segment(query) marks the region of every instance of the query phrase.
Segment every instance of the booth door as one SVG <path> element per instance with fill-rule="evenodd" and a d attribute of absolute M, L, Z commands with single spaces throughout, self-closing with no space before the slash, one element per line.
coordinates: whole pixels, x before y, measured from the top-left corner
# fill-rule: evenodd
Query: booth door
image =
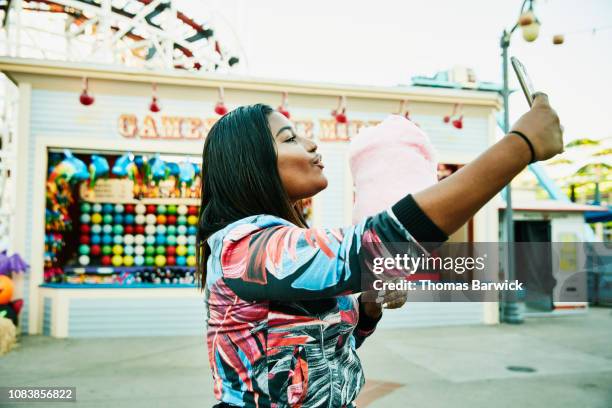
<path fill-rule="evenodd" d="M 525 290 L 522 296 L 527 308 L 539 311 L 552 311 L 554 307 L 553 302 L 553 292 L 556 282 L 552 270 L 552 257 L 551 228 L 550 221 L 514 221 L 515 243 L 539 243 L 535 245 L 519 245 L 515 251 L 515 273 L 518 280 L 525 283 Z"/>

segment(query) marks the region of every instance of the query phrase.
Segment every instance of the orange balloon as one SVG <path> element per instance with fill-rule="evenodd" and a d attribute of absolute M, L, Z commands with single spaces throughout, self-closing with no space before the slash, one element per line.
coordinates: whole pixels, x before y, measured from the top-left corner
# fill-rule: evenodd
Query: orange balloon
<path fill-rule="evenodd" d="M 0 305 L 8 304 L 11 301 L 14 287 L 11 278 L 5 275 L 0 275 Z"/>

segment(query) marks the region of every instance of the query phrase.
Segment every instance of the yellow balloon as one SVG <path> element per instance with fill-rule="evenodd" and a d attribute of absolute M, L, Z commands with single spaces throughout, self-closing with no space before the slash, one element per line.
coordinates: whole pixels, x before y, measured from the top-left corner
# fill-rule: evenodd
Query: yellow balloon
<path fill-rule="evenodd" d="M 195 266 L 196 264 L 196 257 L 194 256 L 188 256 L 187 259 L 187 265 L 190 266 Z"/>
<path fill-rule="evenodd" d="M 181 245 L 176 248 L 176 254 L 179 256 L 185 256 L 187 253 L 187 247 Z"/>
<path fill-rule="evenodd" d="M 189 225 L 193 225 L 197 224 L 198 220 L 198 217 L 194 215 L 190 215 L 187 219 L 187 221 Z M 93 221 L 93 218 L 92 219 Z"/>
<path fill-rule="evenodd" d="M 132 256 L 128 255 L 127 255 L 123 257 L 123 264 L 126 266 L 132 266 L 134 263 L 134 259 Z"/>
<path fill-rule="evenodd" d="M 91 222 L 94 224 L 100 224 L 102 221 L 102 215 L 98 213 L 94 213 L 91 217 Z"/>
<path fill-rule="evenodd" d="M 165 265 L 166 263 L 166 257 L 163 255 L 157 255 L 155 258 L 155 265 L 159 267 L 161 267 Z"/>
<path fill-rule="evenodd" d="M 114 245 L 112 249 L 113 254 L 117 255 L 121 255 L 123 252 L 123 246 L 121 245 Z"/>
<path fill-rule="evenodd" d="M 120 256 L 120 255 L 116 255 L 112 257 L 112 264 L 117 267 L 121 266 L 123 262 L 123 257 Z"/>

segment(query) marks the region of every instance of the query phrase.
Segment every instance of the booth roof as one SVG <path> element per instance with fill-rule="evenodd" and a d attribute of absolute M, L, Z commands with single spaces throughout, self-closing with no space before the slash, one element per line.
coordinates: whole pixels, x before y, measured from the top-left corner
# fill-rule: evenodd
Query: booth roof
<path fill-rule="evenodd" d="M 32 76 L 43 77 L 50 76 L 79 79 L 83 78 L 140 83 L 151 83 L 190 87 L 217 88 L 274 92 L 287 92 L 291 94 L 326 96 L 343 96 L 368 99 L 408 100 L 412 102 L 455 103 L 501 109 L 502 103 L 500 95 L 496 93 L 474 90 L 435 88 L 412 86 L 379 87 L 358 85 L 335 84 L 241 76 L 213 73 L 199 73 L 183 71 L 155 71 L 111 65 L 106 65 L 5 57 L 0 57 L 0 70 L 17 84 L 26 76 L 26 82 L 32 82 Z"/>
<path fill-rule="evenodd" d="M 533 201 L 521 202 L 513 201 L 512 207 L 514 211 L 529 211 L 536 212 L 540 211 L 555 212 L 605 212 L 609 210 L 606 207 L 568 202 L 564 202 L 556 200 L 531 200 Z M 501 211 L 506 208 L 506 204 L 502 201 L 498 207 Z"/>

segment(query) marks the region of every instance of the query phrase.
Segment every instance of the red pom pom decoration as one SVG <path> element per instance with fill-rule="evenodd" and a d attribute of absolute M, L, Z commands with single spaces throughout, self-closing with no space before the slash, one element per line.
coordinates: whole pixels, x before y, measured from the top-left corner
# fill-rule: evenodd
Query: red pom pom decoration
<path fill-rule="evenodd" d="M 154 113 L 160 112 L 161 110 L 160 106 L 159 106 L 157 97 L 153 96 L 152 101 L 149 106 L 149 110 Z"/>
<path fill-rule="evenodd" d="M 459 118 L 453 121 L 452 120 L 452 124 L 455 128 L 459 129 L 462 129 L 463 127 L 463 116 L 462 114 Z"/>
<path fill-rule="evenodd" d="M 216 113 L 221 116 L 225 115 L 228 111 L 228 110 L 223 102 L 218 102 L 216 105 L 214 110 L 215 112 Z"/>

